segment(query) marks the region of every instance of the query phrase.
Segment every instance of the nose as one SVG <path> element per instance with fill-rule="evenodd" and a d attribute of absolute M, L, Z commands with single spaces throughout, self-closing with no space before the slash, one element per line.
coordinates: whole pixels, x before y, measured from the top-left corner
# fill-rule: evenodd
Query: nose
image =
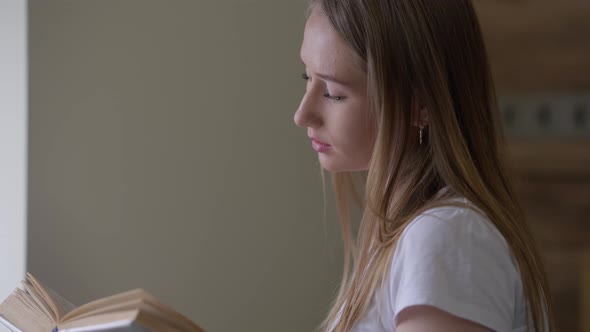
<path fill-rule="evenodd" d="M 319 113 L 317 108 L 317 104 L 314 99 L 313 94 L 307 92 L 303 97 L 299 106 L 295 113 L 294 117 L 294 121 L 297 126 L 303 128 L 307 127 L 311 127 L 316 128 L 321 126 L 322 122 L 321 117 Z"/>

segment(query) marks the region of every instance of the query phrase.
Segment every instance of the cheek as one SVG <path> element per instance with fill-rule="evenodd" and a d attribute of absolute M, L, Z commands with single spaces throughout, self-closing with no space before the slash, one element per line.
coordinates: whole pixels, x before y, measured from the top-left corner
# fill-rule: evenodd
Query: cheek
<path fill-rule="evenodd" d="M 368 169 L 375 138 L 375 132 L 373 123 L 370 119 L 366 112 L 367 108 L 359 105 L 354 108 L 352 107 L 339 109 L 337 113 L 330 113 L 334 115 L 326 120 L 326 124 L 335 149 L 334 154 L 320 154 L 319 157 L 321 165 L 329 171 L 363 171 Z"/>
<path fill-rule="evenodd" d="M 354 144 L 356 154 L 361 158 L 366 159 L 370 158 L 374 142 L 374 136 L 372 128 L 367 120 L 363 118 L 363 121 L 358 120 L 354 135 L 350 135 L 355 137 L 353 144 Z"/>
<path fill-rule="evenodd" d="M 375 137 L 374 123 L 368 113 L 368 107 L 364 104 L 358 104 L 348 112 L 349 116 L 343 118 L 339 126 L 339 139 L 342 143 L 342 147 L 348 152 L 353 156 L 365 158 L 371 153 Z"/>

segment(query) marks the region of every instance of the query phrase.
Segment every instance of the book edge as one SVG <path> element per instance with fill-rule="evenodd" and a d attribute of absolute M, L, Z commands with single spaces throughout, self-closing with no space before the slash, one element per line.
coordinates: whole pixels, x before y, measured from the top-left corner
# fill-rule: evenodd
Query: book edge
<path fill-rule="evenodd" d="M 133 325 L 134 321 L 132 320 L 125 319 L 123 320 L 119 320 L 107 323 L 97 324 L 88 326 L 72 328 L 64 329 L 58 332 L 81 332 L 100 331 L 107 330 L 115 328 L 129 327 Z"/>
<path fill-rule="evenodd" d="M 0 317 L 0 322 L 13 332 L 23 332 L 23 331 L 19 329 L 15 326 L 3 316 L 1 314 Z"/>

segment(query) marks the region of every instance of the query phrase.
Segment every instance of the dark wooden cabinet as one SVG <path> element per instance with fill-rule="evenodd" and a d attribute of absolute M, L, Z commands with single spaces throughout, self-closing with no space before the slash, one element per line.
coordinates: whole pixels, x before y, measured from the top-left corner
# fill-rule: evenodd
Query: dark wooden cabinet
<path fill-rule="evenodd" d="M 519 198 L 527 214 L 530 225 L 545 262 L 554 301 L 559 331 L 577 331 L 590 332 L 590 152 L 590 141 L 576 140 L 561 142 L 537 140 L 528 142 L 510 142 L 510 156 L 514 179 Z"/>
<path fill-rule="evenodd" d="M 559 331 L 570 332 L 590 332 L 590 139 L 588 123 L 590 80 L 590 18 L 590 0 L 524 0 L 516 1 L 488 0 L 473 0 L 479 17 L 497 90 L 501 98 L 523 97 L 528 102 L 503 108 L 509 134 L 517 135 L 521 140 L 512 139 L 509 143 L 511 162 L 519 197 L 527 213 L 531 227 L 545 261 L 554 299 Z M 566 119 L 573 125 L 565 131 L 560 121 Z M 564 102 L 571 99 L 577 101 L 569 106 Z M 511 117 L 520 121 L 508 121 Z"/>

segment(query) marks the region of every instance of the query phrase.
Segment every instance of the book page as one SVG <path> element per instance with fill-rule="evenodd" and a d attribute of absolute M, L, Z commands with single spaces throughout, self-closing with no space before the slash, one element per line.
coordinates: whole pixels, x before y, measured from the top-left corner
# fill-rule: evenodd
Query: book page
<path fill-rule="evenodd" d="M 32 285 L 28 279 L 21 282 L 23 288 L 31 297 L 36 304 L 37 308 L 43 311 L 46 316 L 51 318 L 53 321 L 57 321 L 57 316 L 51 308 L 51 304 L 47 303 L 43 298 L 42 294 Z"/>
<path fill-rule="evenodd" d="M 128 310 L 136 310 L 140 313 L 139 318 L 143 320 L 138 323 L 149 324 L 150 327 L 157 326 L 154 331 L 161 331 L 160 326 L 166 326 L 165 331 L 203 331 L 199 326 L 186 317 L 160 302 L 150 294 L 145 291 L 140 289 L 136 289 L 90 302 L 75 309 L 62 318 L 61 324 L 74 324 L 78 327 L 79 321 L 91 318 L 97 318 L 96 322 L 107 323 L 108 321 L 101 320 L 112 314 Z"/>
<path fill-rule="evenodd" d="M 86 316 L 87 313 L 92 313 L 96 311 L 100 312 L 100 311 L 115 305 L 131 301 L 142 298 L 142 290 L 136 289 L 113 295 L 92 301 L 74 309 L 60 319 L 61 323 L 62 322 L 68 321 L 76 318 Z"/>
<path fill-rule="evenodd" d="M 33 286 L 41 296 L 44 301 L 48 304 L 50 309 L 52 312 L 55 322 L 60 321 L 62 317 L 75 308 L 75 306 L 55 292 L 48 287 L 44 285 L 38 280 L 30 273 L 27 273 L 27 278 Z"/>
<path fill-rule="evenodd" d="M 18 288 L 0 304 L 0 315 L 2 316 L 14 326 L 23 331 L 50 331 L 55 327 L 56 323 L 51 317 L 47 315 L 46 311 L 41 309 L 34 297 L 25 290 Z"/>
<path fill-rule="evenodd" d="M 76 320 L 71 320 L 58 324 L 59 331 L 108 331 L 108 328 L 118 328 L 131 326 L 138 316 L 139 312 L 138 310 L 125 310 L 127 311 L 114 312 L 101 315 L 87 317 Z"/>
<path fill-rule="evenodd" d="M 165 331 L 169 332 L 166 329 L 162 330 L 151 330 L 135 324 L 130 324 L 129 322 L 121 321 L 119 322 L 110 323 L 108 324 L 94 325 L 86 327 L 74 328 L 61 330 L 58 332 L 142 332 Z"/>
<path fill-rule="evenodd" d="M 190 328 L 182 327 L 171 325 L 157 317 L 138 310 L 129 310 L 120 312 L 112 312 L 95 316 L 90 316 L 59 325 L 60 332 L 92 332 L 96 331 L 107 332 L 152 332 L 156 331 L 161 332 L 202 332 L 202 330 L 197 330 Z"/>
<path fill-rule="evenodd" d="M 64 316 L 71 311 L 76 308 L 76 306 L 51 289 L 50 288 L 46 288 L 47 293 L 54 303 L 55 304 L 58 311 L 57 313 L 58 315 L 57 321 L 58 321 Z"/>
<path fill-rule="evenodd" d="M 24 332 L 18 328 L 1 315 L 0 316 L 0 324 L 1 322 L 4 326 L 5 327 L 0 326 L 0 332 L 10 332 L 8 331 L 17 332 Z"/>

